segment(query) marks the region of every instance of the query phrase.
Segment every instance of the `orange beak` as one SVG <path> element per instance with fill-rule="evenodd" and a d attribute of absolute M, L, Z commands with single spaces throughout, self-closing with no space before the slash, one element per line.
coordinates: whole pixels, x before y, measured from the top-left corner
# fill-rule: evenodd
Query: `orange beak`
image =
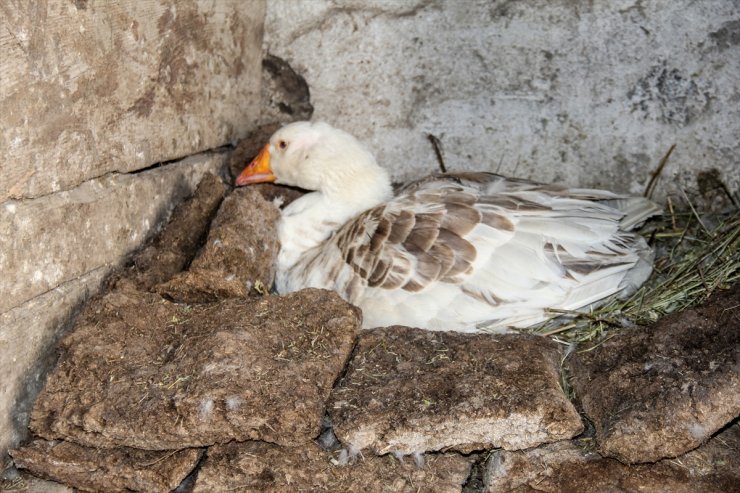
<path fill-rule="evenodd" d="M 276 178 L 270 167 L 270 161 L 269 144 L 266 144 L 254 160 L 248 165 L 244 169 L 236 179 L 236 186 L 242 186 L 250 184 L 270 182 L 274 182 Z"/>

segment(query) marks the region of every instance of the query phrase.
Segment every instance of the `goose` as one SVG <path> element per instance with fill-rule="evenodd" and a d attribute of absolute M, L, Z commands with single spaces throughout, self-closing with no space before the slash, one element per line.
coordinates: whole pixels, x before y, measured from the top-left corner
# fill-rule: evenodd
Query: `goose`
<path fill-rule="evenodd" d="M 577 310 L 614 295 L 629 295 L 651 274 L 653 253 L 643 238 L 630 230 L 661 209 L 645 198 L 623 196 L 607 191 L 562 186 L 506 177 L 488 172 L 440 173 L 409 183 L 394 194 L 388 171 L 379 165 L 369 150 L 353 136 L 324 122 L 294 122 L 279 129 L 236 179 L 237 186 L 268 182 L 299 187 L 310 192 L 283 208 L 278 226 L 279 248 L 275 289 L 281 294 L 311 287 L 333 290 L 363 311 L 363 328 L 397 325 L 462 332 L 490 331 L 498 332 L 527 327 L 554 317 L 553 310 Z"/>

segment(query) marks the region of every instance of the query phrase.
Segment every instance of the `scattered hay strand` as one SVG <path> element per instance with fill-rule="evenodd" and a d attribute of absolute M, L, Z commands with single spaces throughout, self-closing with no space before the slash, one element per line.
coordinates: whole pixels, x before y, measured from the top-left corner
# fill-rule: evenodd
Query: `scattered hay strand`
<path fill-rule="evenodd" d="M 447 173 L 447 169 L 445 163 L 444 155 L 441 141 L 438 137 L 428 132 L 427 137 L 432 145 L 435 153 L 441 173 Z"/>
<path fill-rule="evenodd" d="M 652 173 L 643 195 L 643 196 L 647 198 L 651 198 L 657 184 L 658 179 L 661 175 L 667 163 L 669 158 L 676 146 L 675 142 L 668 150 L 662 158 L 658 164 L 656 170 Z"/>

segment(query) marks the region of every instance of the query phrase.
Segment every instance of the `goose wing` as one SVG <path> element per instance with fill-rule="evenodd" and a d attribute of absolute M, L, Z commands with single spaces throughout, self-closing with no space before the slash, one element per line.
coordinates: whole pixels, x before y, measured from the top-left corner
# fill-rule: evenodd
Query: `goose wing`
<path fill-rule="evenodd" d="M 423 317 L 434 316 L 452 325 L 461 318 L 474 323 L 489 321 L 502 325 L 526 325 L 543 319 L 546 307 L 575 309 L 622 290 L 624 276 L 650 251 L 643 239 L 622 229 L 626 214 L 615 206 L 628 203 L 633 215 L 628 221 L 634 225 L 636 216 L 649 214 L 654 208 L 605 191 L 569 188 L 511 179 L 489 173 L 462 173 L 434 176 L 409 184 L 390 202 L 366 211 L 344 225 L 320 250 L 306 257 L 305 270 L 319 270 L 321 277 L 313 284 L 336 289 L 348 300 L 363 307 L 364 299 L 374 297 L 390 308 L 393 302 L 413 294 L 420 320 L 409 320 L 409 324 L 424 324 Z M 636 285 L 649 275 L 650 263 L 646 260 L 637 281 Z"/>

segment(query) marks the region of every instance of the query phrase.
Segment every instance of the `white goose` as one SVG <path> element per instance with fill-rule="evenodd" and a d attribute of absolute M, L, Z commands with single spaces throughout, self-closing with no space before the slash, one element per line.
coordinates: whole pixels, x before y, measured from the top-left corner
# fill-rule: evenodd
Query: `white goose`
<path fill-rule="evenodd" d="M 661 210 L 647 199 L 623 197 L 606 191 L 568 188 L 503 177 L 492 173 L 453 173 L 428 177 L 405 186 L 394 198 L 388 173 L 377 164 L 371 153 L 352 136 L 325 123 L 296 122 L 277 131 L 255 159 L 236 179 L 237 186 L 268 181 L 313 190 L 284 208 L 278 230 L 281 247 L 278 258 L 276 288 L 281 294 L 309 287 L 332 289 L 363 310 L 364 328 L 397 324 L 436 330 L 477 331 L 530 326 L 552 316 L 548 309 L 575 310 L 614 294 L 633 291 L 651 274 L 652 252 L 642 237 L 627 230 Z"/>

